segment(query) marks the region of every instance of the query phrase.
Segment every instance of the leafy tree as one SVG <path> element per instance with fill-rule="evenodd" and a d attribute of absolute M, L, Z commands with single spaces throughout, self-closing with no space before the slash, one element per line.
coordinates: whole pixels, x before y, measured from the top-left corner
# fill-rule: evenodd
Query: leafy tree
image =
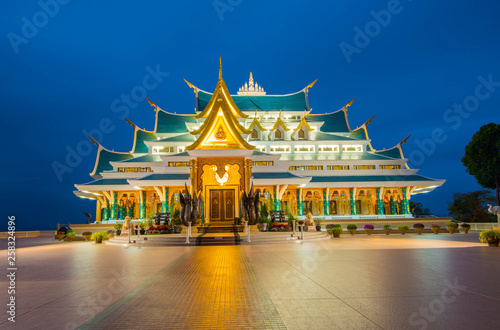
<path fill-rule="evenodd" d="M 480 190 L 469 193 L 455 193 L 452 202 L 448 202 L 448 211 L 450 215 L 454 217 L 454 219 L 465 222 L 486 222 L 495 221 L 494 216 L 487 212 L 487 204 L 492 202 L 494 198 L 489 190 Z"/>
<path fill-rule="evenodd" d="M 414 217 L 418 217 L 427 216 L 431 214 L 430 210 L 427 208 L 423 208 L 422 204 L 417 202 L 410 201 L 410 210 Z"/>
<path fill-rule="evenodd" d="M 500 124 L 490 123 L 481 127 L 473 136 L 471 141 L 466 147 L 464 156 L 461 161 L 467 169 L 467 172 L 475 177 L 478 183 L 484 188 L 491 189 L 495 189 L 496 193 L 496 203 L 500 206 L 499 188 L 500 190 Z"/>

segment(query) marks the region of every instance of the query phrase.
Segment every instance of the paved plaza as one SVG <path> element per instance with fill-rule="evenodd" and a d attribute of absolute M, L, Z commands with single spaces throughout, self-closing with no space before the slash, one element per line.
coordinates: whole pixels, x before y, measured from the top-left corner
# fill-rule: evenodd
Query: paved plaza
<path fill-rule="evenodd" d="M 234 246 L 191 246 L 138 248 L 79 242 L 57 242 L 47 239 L 18 239 L 16 291 L 16 324 L 8 322 L 5 311 L 0 317 L 0 329 L 101 329 L 196 329 L 250 328 L 258 329 L 474 329 L 495 326 L 500 308 L 500 248 L 490 248 L 478 241 L 476 232 L 469 235 L 459 234 L 396 235 L 344 235 L 340 238 L 298 243 Z M 6 301 L 7 279 L 2 277 L 2 300 Z M 2 239 L 0 246 L 5 252 L 6 241 Z M 1 264 L 7 268 L 5 256 Z"/>

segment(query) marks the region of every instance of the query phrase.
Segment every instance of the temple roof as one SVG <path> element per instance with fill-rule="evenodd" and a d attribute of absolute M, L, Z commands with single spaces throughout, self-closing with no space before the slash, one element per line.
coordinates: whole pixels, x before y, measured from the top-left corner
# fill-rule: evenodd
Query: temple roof
<path fill-rule="evenodd" d="M 411 181 L 414 182 L 421 181 L 425 184 L 430 184 L 428 183 L 434 181 L 439 182 L 443 180 L 433 179 L 418 175 L 378 175 L 370 176 L 365 175 L 361 176 L 316 176 L 312 177 L 311 182 L 383 182 L 388 181 L 386 182 L 402 181 L 407 182 Z"/>
<path fill-rule="evenodd" d="M 165 111 L 157 107 L 156 121 L 154 133 L 183 133 L 187 131 L 186 123 L 195 123 L 197 122 L 193 115 L 187 115 L 173 114 Z"/>
<path fill-rule="evenodd" d="M 328 133 L 317 131 L 319 132 L 315 132 L 315 141 L 333 141 L 337 140 L 350 141 L 355 141 L 356 139 L 349 137 Z"/>
<path fill-rule="evenodd" d="M 345 152 L 341 153 L 320 153 L 316 154 L 302 153 L 295 153 L 293 154 L 289 153 L 285 153 L 281 154 L 280 161 L 286 161 L 309 160 L 313 161 L 332 160 L 371 160 L 393 160 L 395 159 L 386 156 L 372 153 L 364 152 Z"/>
<path fill-rule="evenodd" d="M 346 112 L 342 110 L 338 110 L 338 111 L 326 114 L 309 114 L 307 117 L 313 121 L 323 121 L 324 123 L 321 128 L 322 131 L 327 132 L 340 132 L 349 133 L 351 132 L 348 121 Z"/>
<path fill-rule="evenodd" d="M 113 166 L 109 162 L 116 162 L 126 160 L 134 157 L 129 153 L 125 153 L 110 151 L 104 148 L 100 145 L 98 145 L 97 155 L 95 165 L 93 171 L 89 175 L 94 178 L 100 178 L 100 172 L 113 170 Z"/>
<path fill-rule="evenodd" d="M 274 95 L 252 96 L 231 95 L 238 108 L 242 111 L 253 111 L 257 110 L 262 111 L 277 111 L 281 110 L 286 111 L 300 111 L 309 110 L 306 93 L 304 90 L 296 93 L 285 95 Z M 213 95 L 210 93 L 199 90 L 197 94 L 197 110 L 200 111 L 204 110 Z"/>
<path fill-rule="evenodd" d="M 157 141 L 164 142 L 194 142 L 195 140 L 195 139 L 193 135 L 189 133 L 186 133 L 178 135 L 170 137 L 168 137 Z"/>
<path fill-rule="evenodd" d="M 120 162 L 124 163 L 128 163 L 145 162 L 161 162 L 162 160 L 160 156 L 159 155 L 155 155 L 147 154 L 149 155 L 144 155 L 142 156 L 129 159 Z"/>
<path fill-rule="evenodd" d="M 81 185 L 84 185 L 90 186 L 95 185 L 129 185 L 127 181 L 127 179 L 100 179 L 87 183 Z"/>

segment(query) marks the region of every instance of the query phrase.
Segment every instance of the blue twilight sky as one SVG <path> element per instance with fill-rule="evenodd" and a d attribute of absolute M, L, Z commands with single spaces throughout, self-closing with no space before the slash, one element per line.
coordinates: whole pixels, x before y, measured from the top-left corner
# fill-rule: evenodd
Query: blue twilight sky
<path fill-rule="evenodd" d="M 154 129 L 154 110 L 139 94 L 127 104 L 121 97 L 139 91 L 148 70 L 160 70 L 159 84 L 147 91 L 147 96 L 168 112 L 193 113 L 195 102 L 193 91 L 183 82 L 184 78 L 204 90 L 212 91 L 216 84 L 219 56 L 222 56 L 224 78 L 232 94 L 247 80 L 250 70 L 269 95 L 296 92 L 314 80 L 319 80 L 310 91 L 310 103 L 314 114 L 335 111 L 356 96 L 348 113 L 353 129 L 376 114 L 369 128 L 372 145 L 378 149 L 392 147 L 408 135 L 412 135 L 404 149 L 413 167 L 420 168 L 419 174 L 448 181 L 431 194 L 414 196 L 413 200 L 421 202 L 435 214 L 444 215 L 452 193 L 473 191 L 480 188 L 461 163 L 464 147 L 480 126 L 489 122 L 500 123 L 500 36 L 500 3 L 496 1 L 321 1 L 210 0 L 206 1 L 146 1 L 42 0 L 38 1 L 2 1 L 0 5 L 0 104 L 2 111 L 1 213 L 4 218 L 0 230 L 5 230 L 8 215 L 16 215 L 18 229 L 53 229 L 56 223 L 84 223 L 83 211 L 95 213 L 95 202 L 74 197 L 74 184 L 89 182 L 95 159 L 95 147 L 88 155 L 67 161 L 68 151 L 85 146 L 86 136 L 82 131 L 96 129 L 103 120 L 111 121 L 113 129 L 102 136 L 102 144 L 109 149 L 130 151 L 133 138 L 132 129 L 121 117 L 123 110 L 128 112 L 127 117 L 143 128 Z M 63 173 L 60 181 L 53 170 L 54 161 L 67 166 L 71 173 Z"/>

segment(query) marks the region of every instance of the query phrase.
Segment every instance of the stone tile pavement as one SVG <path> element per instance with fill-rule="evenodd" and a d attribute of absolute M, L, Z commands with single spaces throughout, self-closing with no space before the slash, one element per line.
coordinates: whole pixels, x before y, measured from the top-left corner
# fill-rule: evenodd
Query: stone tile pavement
<path fill-rule="evenodd" d="M 169 328 L 210 328 L 367 329 L 476 329 L 497 324 L 500 307 L 500 286 L 497 278 L 500 273 L 500 248 L 490 248 L 477 241 L 477 233 L 468 235 L 359 235 L 314 242 L 266 245 L 135 248 L 79 243 L 56 244 L 17 249 L 18 269 L 16 281 L 17 316 L 15 325 L 7 321 L 6 312 L 0 313 L 0 329 L 33 329 L 115 328 L 146 329 Z M 0 301 L 6 301 L 7 277 L 0 277 Z M 6 252 L 0 263 L 6 269 Z"/>

